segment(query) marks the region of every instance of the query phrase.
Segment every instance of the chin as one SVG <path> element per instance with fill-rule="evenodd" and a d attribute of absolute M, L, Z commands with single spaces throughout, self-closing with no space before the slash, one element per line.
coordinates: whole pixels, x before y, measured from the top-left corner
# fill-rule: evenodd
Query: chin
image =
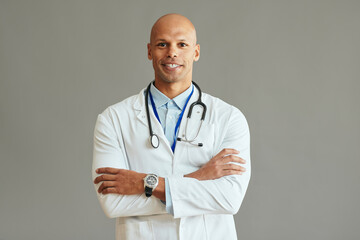
<path fill-rule="evenodd" d="M 174 83 L 183 81 L 182 78 L 177 77 L 173 77 L 163 76 L 159 79 L 163 82 L 168 83 Z"/>
<path fill-rule="evenodd" d="M 185 82 L 189 81 L 186 79 L 188 78 L 182 75 L 180 77 L 179 75 L 175 76 L 170 76 L 163 74 L 165 75 L 160 75 L 160 78 L 159 78 L 162 82 L 169 83 Z"/>

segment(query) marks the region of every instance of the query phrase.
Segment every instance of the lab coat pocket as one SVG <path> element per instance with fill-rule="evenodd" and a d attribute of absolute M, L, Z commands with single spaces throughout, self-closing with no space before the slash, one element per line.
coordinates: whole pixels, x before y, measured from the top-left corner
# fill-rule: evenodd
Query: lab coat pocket
<path fill-rule="evenodd" d="M 142 222 L 131 222 L 120 224 L 117 230 L 116 235 L 117 233 L 117 238 L 115 239 L 126 240 L 132 240 L 136 239 L 143 240 L 141 239 L 151 240 L 155 239 L 154 236 L 152 225 L 150 221 L 146 221 Z"/>
<path fill-rule="evenodd" d="M 194 140 L 195 135 L 196 136 L 198 129 L 196 123 L 193 124 L 196 126 L 191 129 L 193 130 L 188 129 L 186 133 L 188 137 L 187 138 L 191 140 L 194 139 L 191 143 L 186 143 L 186 152 L 187 158 L 190 163 L 193 167 L 199 168 L 208 162 L 212 158 L 214 147 L 214 125 L 212 124 L 204 123 L 202 124 L 197 136 Z M 199 146 L 200 143 L 203 146 Z M 191 122 L 189 120 L 189 125 Z"/>

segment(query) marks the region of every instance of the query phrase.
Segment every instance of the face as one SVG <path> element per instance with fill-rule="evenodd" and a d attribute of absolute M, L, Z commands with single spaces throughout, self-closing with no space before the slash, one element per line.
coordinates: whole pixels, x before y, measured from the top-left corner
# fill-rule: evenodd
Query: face
<path fill-rule="evenodd" d="M 180 22 L 174 22 L 169 21 L 158 24 L 153 30 L 150 43 L 148 45 L 148 59 L 152 61 L 155 74 L 155 80 L 170 83 L 182 81 L 192 81 L 192 76 L 193 62 L 198 60 L 200 55 L 200 48 L 199 44 L 196 44 L 196 36 L 195 29 L 187 23 L 183 24 Z"/>

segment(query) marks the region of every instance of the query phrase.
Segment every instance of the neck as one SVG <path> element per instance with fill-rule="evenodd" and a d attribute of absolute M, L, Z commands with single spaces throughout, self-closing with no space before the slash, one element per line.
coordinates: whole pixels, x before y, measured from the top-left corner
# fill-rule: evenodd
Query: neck
<path fill-rule="evenodd" d="M 169 98 L 172 99 L 174 98 L 188 89 L 191 85 L 191 80 L 189 81 L 183 82 L 185 81 L 175 82 L 171 82 L 157 81 L 155 78 L 155 87 L 165 95 Z"/>

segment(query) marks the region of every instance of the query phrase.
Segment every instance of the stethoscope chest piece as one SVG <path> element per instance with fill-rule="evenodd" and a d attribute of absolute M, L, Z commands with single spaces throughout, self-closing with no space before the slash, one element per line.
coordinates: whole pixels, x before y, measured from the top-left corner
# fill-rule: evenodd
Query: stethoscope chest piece
<path fill-rule="evenodd" d="M 159 139 L 157 135 L 156 134 L 152 134 L 150 137 L 150 142 L 153 148 L 158 148 L 159 146 Z"/>

